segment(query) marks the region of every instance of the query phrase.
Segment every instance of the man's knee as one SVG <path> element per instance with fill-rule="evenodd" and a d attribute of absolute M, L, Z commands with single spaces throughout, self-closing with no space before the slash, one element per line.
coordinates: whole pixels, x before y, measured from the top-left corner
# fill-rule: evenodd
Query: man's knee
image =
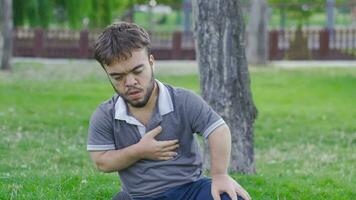
<path fill-rule="evenodd" d="M 126 192 L 122 191 L 118 193 L 111 199 L 114 200 L 132 200 L 131 196 Z"/>

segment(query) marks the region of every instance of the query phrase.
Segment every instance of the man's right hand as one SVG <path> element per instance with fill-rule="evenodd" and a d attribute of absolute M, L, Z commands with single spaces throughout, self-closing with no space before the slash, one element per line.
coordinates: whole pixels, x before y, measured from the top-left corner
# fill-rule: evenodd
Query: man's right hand
<path fill-rule="evenodd" d="M 156 141 L 155 137 L 160 134 L 162 130 L 161 126 L 158 126 L 145 134 L 142 138 L 137 144 L 138 150 L 138 154 L 141 159 L 158 160 L 169 160 L 175 157 L 178 154 L 174 151 L 179 147 L 178 140 Z"/>
<path fill-rule="evenodd" d="M 168 160 L 173 158 L 178 154 L 174 151 L 179 147 L 178 140 L 156 141 L 155 137 L 162 132 L 162 128 L 159 126 L 154 129 L 146 133 L 143 137 L 137 144 L 129 146 L 125 148 L 116 150 L 100 151 L 91 151 L 90 154 L 98 169 L 104 172 L 110 172 L 119 171 L 126 168 L 130 166 L 136 162 L 142 159 L 157 160 Z"/>

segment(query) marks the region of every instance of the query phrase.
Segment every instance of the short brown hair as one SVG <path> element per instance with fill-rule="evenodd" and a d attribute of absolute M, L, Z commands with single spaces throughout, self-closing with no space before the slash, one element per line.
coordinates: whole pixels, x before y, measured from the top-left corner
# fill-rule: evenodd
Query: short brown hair
<path fill-rule="evenodd" d="M 123 59 L 125 60 L 132 56 L 132 50 L 145 48 L 149 56 L 150 54 L 150 40 L 149 35 L 144 29 L 137 25 L 132 23 L 124 22 L 119 22 L 110 25 L 104 29 L 104 30 L 99 36 L 95 44 L 94 49 L 94 55 L 96 60 L 103 66 L 109 64 L 116 59 L 122 60 Z"/>

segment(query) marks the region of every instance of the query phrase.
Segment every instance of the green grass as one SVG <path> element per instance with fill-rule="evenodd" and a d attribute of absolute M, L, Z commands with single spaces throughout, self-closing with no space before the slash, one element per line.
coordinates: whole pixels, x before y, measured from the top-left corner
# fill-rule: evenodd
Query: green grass
<path fill-rule="evenodd" d="M 356 174 L 355 170 L 356 156 L 356 111 L 355 107 L 356 93 L 356 70 L 351 68 L 325 69 L 327 68 L 305 69 L 251 68 L 251 73 L 253 96 L 259 111 L 259 116 L 255 125 L 255 146 L 257 175 L 232 174 L 248 190 L 253 198 L 270 200 L 283 199 L 320 199 L 349 200 L 356 196 Z M 71 63 L 64 65 L 46 65 L 28 62 L 15 63 L 13 74 L 0 72 L 0 199 L 108 199 L 118 191 L 120 186 L 117 174 L 104 174 L 97 171 L 93 166 L 86 151 L 86 142 L 88 118 L 98 104 L 112 95 L 112 90 L 100 70 L 89 64 L 81 66 Z M 171 76 L 159 75 L 161 81 L 199 91 L 197 75 Z"/>

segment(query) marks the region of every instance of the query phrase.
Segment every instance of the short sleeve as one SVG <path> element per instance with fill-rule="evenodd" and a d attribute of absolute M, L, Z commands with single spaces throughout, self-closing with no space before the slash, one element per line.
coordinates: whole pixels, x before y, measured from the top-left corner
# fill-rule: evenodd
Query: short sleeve
<path fill-rule="evenodd" d="M 192 92 L 188 92 L 185 104 L 188 118 L 192 128 L 193 132 L 202 134 L 206 140 L 210 134 L 217 128 L 225 123 L 223 119 L 200 97 Z"/>
<path fill-rule="evenodd" d="M 88 133 L 87 148 L 88 151 L 97 151 L 114 150 L 115 148 L 113 134 L 113 130 L 112 119 L 109 114 L 104 112 L 103 108 L 100 105 L 92 115 L 90 121 Z"/>

